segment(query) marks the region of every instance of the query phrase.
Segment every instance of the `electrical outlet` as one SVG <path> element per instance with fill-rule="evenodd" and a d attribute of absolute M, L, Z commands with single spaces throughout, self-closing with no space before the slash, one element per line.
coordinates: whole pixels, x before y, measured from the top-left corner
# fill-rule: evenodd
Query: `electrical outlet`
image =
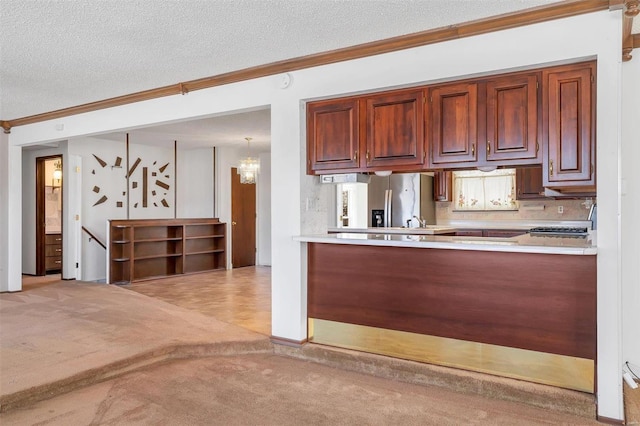
<path fill-rule="evenodd" d="M 563 214 L 564 208 L 563 210 L 563 206 L 558 206 L 557 210 L 559 214 Z"/>

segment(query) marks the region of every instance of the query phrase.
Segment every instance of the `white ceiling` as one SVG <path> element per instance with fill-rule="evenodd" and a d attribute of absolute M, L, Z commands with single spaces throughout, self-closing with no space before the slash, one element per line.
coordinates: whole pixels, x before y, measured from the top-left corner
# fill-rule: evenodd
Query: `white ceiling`
<path fill-rule="evenodd" d="M 506 13 L 556 2 L 557 0 L 134 0 L 0 0 L 0 119 L 9 120 L 259 65 Z M 234 117 L 229 115 L 198 122 L 182 123 L 130 132 L 138 140 L 157 137 L 176 139 L 199 146 L 210 141 L 234 141 L 252 135 L 258 144 L 269 135 L 268 111 L 257 111 Z M 121 133 L 108 138 L 123 138 Z"/>

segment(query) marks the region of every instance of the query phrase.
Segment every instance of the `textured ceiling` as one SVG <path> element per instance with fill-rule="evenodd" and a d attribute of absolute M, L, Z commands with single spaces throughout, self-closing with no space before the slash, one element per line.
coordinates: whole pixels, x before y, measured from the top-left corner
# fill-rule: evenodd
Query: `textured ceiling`
<path fill-rule="evenodd" d="M 552 3 L 558 0 L 0 0 L 0 119 L 9 120 L 259 65 L 492 16 Z M 215 137 L 228 140 L 247 133 L 268 134 L 268 128 L 258 129 L 254 127 L 245 131 L 228 129 Z M 181 124 L 161 129 L 176 138 L 186 129 Z M 242 115 L 250 120 L 264 118 L 265 112 Z M 196 147 L 206 135 L 188 136 Z M 242 127 L 241 120 L 234 120 L 235 125 Z M 220 126 L 221 119 L 212 119 Z"/>
<path fill-rule="evenodd" d="M 253 66 L 467 21 L 555 2 L 549 0 L 207 0 L 0 0 L 0 89 L 2 96 L 0 119 L 8 120 L 113 97 Z"/>

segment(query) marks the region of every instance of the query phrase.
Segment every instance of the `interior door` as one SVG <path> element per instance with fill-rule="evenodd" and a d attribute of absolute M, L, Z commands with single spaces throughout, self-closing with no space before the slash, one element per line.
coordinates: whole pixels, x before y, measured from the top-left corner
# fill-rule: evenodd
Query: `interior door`
<path fill-rule="evenodd" d="M 232 221 L 231 225 L 232 243 L 232 267 L 235 268 L 255 265 L 256 251 L 256 184 L 240 184 L 240 178 L 235 167 L 231 171 L 232 209 L 231 213 Z"/>

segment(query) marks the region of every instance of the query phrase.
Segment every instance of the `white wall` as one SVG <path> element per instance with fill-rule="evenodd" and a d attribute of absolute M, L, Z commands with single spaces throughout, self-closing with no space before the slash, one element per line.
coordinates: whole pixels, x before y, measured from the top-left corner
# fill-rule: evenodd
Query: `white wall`
<path fill-rule="evenodd" d="M 636 367 L 634 371 L 640 368 L 640 228 L 637 220 L 640 216 L 640 178 L 638 174 L 638 163 L 640 156 L 640 49 L 635 49 L 634 54 L 634 60 L 622 64 L 623 91 L 622 96 L 622 143 L 621 158 L 622 180 L 622 210 L 621 219 L 623 232 L 621 242 L 622 268 L 623 334 L 623 360 L 628 361 Z"/>
<path fill-rule="evenodd" d="M 69 153 L 79 156 L 82 160 L 81 172 L 82 178 L 81 195 L 82 201 L 81 224 L 97 237 L 105 245 L 107 241 L 107 219 L 127 219 L 127 214 L 126 191 L 126 146 L 124 141 L 115 141 L 89 137 L 91 138 L 75 138 L 69 141 Z M 106 279 L 106 251 L 86 233 L 82 233 L 82 247 L 81 260 L 82 280 L 89 281 L 102 281 Z M 117 157 L 122 158 L 121 168 L 113 167 Z M 95 205 L 103 196 L 106 196 L 108 201 Z M 104 167 L 100 164 L 94 155 L 108 164 Z M 117 207 L 117 202 L 122 202 L 122 207 Z"/>
<path fill-rule="evenodd" d="M 260 172 L 257 179 L 257 264 L 263 266 L 271 266 L 271 157 L 270 153 L 259 153 L 260 165 Z"/>
<path fill-rule="evenodd" d="M 56 139 L 55 123 L 65 123 L 63 136 L 68 137 L 129 128 L 271 105 L 272 169 L 272 335 L 299 341 L 306 337 L 306 309 L 305 246 L 292 240 L 293 235 L 327 229 L 327 207 L 319 204 L 314 212 L 304 211 L 304 197 L 317 197 L 329 204 L 329 190 L 323 190 L 314 178 L 305 175 L 305 127 L 304 101 L 350 93 L 357 93 L 491 73 L 504 70 L 529 68 L 590 58 L 598 58 L 597 103 L 597 157 L 599 214 L 598 233 L 598 412 L 600 416 L 623 420 L 621 376 L 622 351 L 621 270 L 620 235 L 627 230 L 620 227 L 621 71 L 620 58 L 622 11 L 603 11 L 376 56 L 293 72 L 293 83 L 285 90 L 278 89 L 278 76 L 267 77 L 138 103 L 15 128 L 9 138 L 12 145 Z M 640 169 L 629 170 L 628 180 L 640 178 Z M 219 177 L 229 175 L 229 168 L 220 166 Z"/>
<path fill-rule="evenodd" d="M 162 147 L 137 144 L 130 141 L 129 148 L 129 162 L 130 168 L 139 157 L 141 161 L 129 178 L 129 219 L 170 218 L 175 218 L 175 168 L 173 143 L 169 146 Z M 147 206 L 143 206 L 143 170 L 147 168 Z M 160 186 L 156 182 L 168 185 L 167 189 Z M 162 200 L 166 201 L 167 206 L 163 205 Z M 164 171 L 159 170 L 166 165 Z M 134 189 L 134 182 L 138 183 Z"/>
<path fill-rule="evenodd" d="M 177 217 L 182 218 L 210 218 L 214 217 L 214 185 L 213 166 L 214 162 L 213 148 L 206 149 L 184 150 L 178 149 L 177 156 Z"/>
<path fill-rule="evenodd" d="M 10 145 L 8 135 L 0 132 L 0 292 L 17 291 L 21 290 L 21 249 L 22 245 L 21 236 L 22 208 L 21 203 L 21 160 L 22 148 Z"/>

